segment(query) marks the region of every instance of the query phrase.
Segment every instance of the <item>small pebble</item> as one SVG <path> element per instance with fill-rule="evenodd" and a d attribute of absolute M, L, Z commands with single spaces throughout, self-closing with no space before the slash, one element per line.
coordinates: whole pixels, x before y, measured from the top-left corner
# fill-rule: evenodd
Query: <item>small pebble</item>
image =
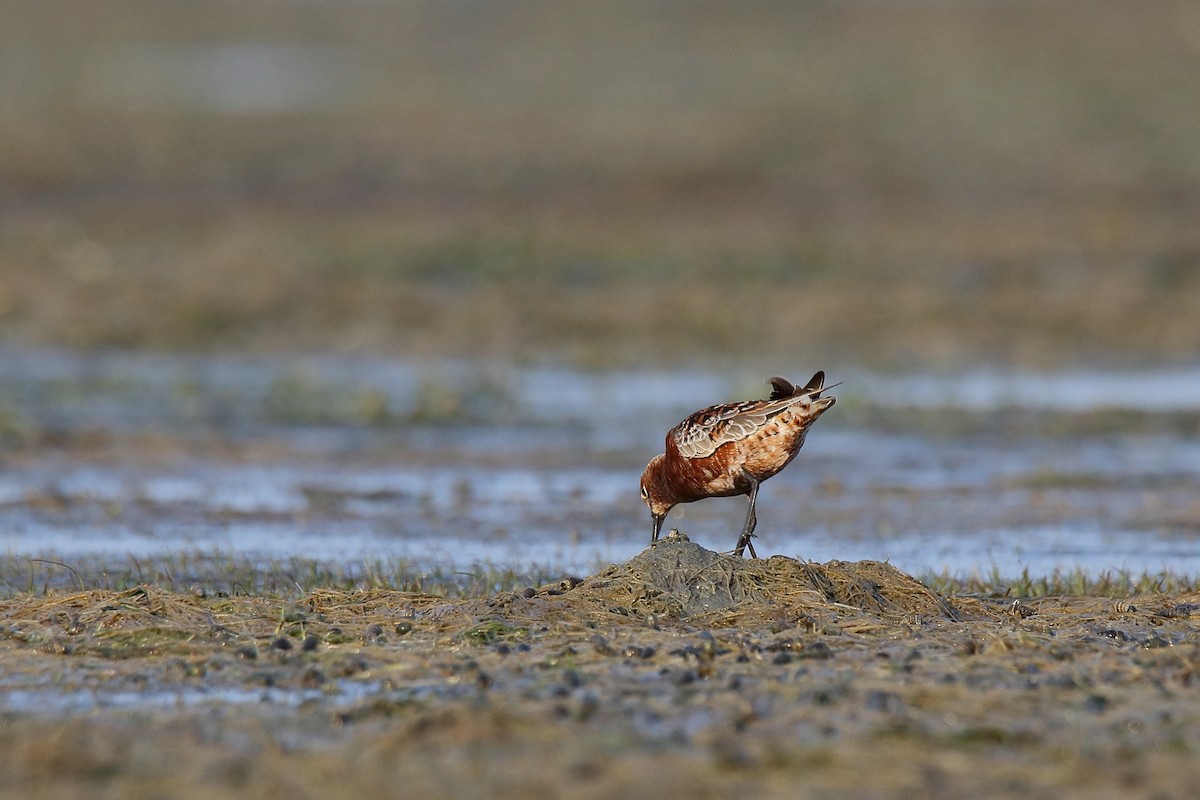
<path fill-rule="evenodd" d="M 585 721 L 594 715 L 601 707 L 601 702 L 599 697 L 594 693 L 588 692 L 583 694 L 579 699 L 573 714 L 574 718 L 580 721 Z"/>
<path fill-rule="evenodd" d="M 699 679 L 699 675 L 694 670 L 684 670 L 673 675 L 674 682 L 679 685 L 685 685 L 693 683 Z"/>
<path fill-rule="evenodd" d="M 650 646 L 630 646 L 625 648 L 622 654 L 625 658 L 650 659 L 656 654 L 655 648 Z"/>
<path fill-rule="evenodd" d="M 341 676 L 345 677 L 349 677 L 368 670 L 369 666 L 365 659 L 357 658 L 359 659 L 350 659 L 337 665 L 336 669 Z"/>
<path fill-rule="evenodd" d="M 807 644 L 800 652 L 798 657 L 809 659 L 828 659 L 833 657 L 832 649 L 823 641 L 817 641 Z"/>
<path fill-rule="evenodd" d="M 599 654 L 605 656 L 613 656 L 617 655 L 617 651 L 608 641 L 604 636 L 597 634 L 591 638 L 591 643 L 595 651 Z"/>
<path fill-rule="evenodd" d="M 410 633 L 413 629 L 412 623 L 407 621 L 400 621 L 395 623 L 394 628 L 395 633 L 402 636 Z"/>
<path fill-rule="evenodd" d="M 271 643 L 271 648 L 283 651 L 290 651 L 293 647 L 292 641 L 286 637 L 281 636 L 274 639 Z"/>
<path fill-rule="evenodd" d="M 903 703 L 897 694 L 891 692 L 880 690 L 873 690 L 868 692 L 865 701 L 865 705 L 869 710 L 893 713 L 897 713 L 903 710 Z"/>

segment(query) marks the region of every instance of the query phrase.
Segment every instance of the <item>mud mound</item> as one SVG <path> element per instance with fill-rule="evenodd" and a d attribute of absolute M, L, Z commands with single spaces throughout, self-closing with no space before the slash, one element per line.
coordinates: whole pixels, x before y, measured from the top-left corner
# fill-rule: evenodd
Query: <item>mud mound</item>
<path fill-rule="evenodd" d="M 708 550 L 681 537 L 670 537 L 627 562 L 613 566 L 579 584 L 569 592 L 574 600 L 589 600 L 629 614 L 651 614 L 715 624 L 748 624 L 752 617 L 798 616 L 832 607 L 887 617 L 902 615 L 957 619 L 957 612 L 941 597 L 913 578 L 887 564 L 873 561 L 853 562 L 834 561 L 824 564 L 807 563 L 779 555 L 765 560 L 747 560 Z"/>

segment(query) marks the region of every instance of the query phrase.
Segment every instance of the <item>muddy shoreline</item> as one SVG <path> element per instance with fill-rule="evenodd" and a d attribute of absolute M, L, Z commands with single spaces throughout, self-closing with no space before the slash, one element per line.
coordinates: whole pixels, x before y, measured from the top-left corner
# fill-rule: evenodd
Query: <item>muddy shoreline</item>
<path fill-rule="evenodd" d="M 316 590 L 292 597 L 171 592 L 153 587 L 12 597 L 0 603 L 0 655 L 5 685 L 0 700 L 0 796 L 276 795 L 346 797 L 406 791 L 447 797 L 610 796 L 875 796 L 1184 797 L 1200 778 L 1200 702 L 1195 695 L 1200 661 L 1200 593 L 1125 598 L 940 596 L 895 569 L 875 562 L 806 563 L 783 558 L 741 563 L 689 543 L 673 541 L 588 578 L 462 601 L 406 592 Z"/>

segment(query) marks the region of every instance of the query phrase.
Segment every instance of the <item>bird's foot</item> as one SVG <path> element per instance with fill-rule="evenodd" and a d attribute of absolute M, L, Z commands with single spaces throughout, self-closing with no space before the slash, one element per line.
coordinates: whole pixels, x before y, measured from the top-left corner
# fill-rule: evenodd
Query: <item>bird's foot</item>
<path fill-rule="evenodd" d="M 758 558 L 754 547 L 751 540 L 757 536 L 753 533 L 743 532 L 740 536 L 737 543 L 731 553 L 733 555 L 740 558 L 744 556 L 744 552 L 748 548 L 750 553 L 750 557 L 756 559 Z"/>

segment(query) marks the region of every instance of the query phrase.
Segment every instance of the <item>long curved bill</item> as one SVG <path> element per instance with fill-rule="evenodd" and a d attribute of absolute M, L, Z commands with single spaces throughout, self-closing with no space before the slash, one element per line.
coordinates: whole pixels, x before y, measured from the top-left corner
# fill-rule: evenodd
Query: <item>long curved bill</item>
<path fill-rule="evenodd" d="M 662 524 L 665 518 L 665 515 L 652 514 L 652 535 L 651 544 L 656 543 L 659 539 Z"/>

